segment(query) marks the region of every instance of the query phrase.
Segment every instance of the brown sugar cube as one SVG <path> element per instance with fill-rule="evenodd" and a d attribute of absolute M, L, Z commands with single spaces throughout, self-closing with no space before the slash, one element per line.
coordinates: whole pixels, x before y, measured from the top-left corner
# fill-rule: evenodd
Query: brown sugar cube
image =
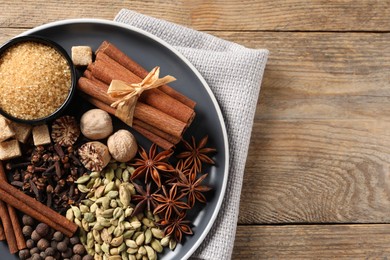
<path fill-rule="evenodd" d="M 77 66 L 86 66 L 92 63 L 92 51 L 91 47 L 87 46 L 73 46 L 71 50 L 72 56 L 72 60 L 74 65 Z"/>
<path fill-rule="evenodd" d="M 32 130 L 33 140 L 35 146 L 45 145 L 51 143 L 51 141 L 48 126 L 44 124 L 42 125 L 34 126 Z"/>
<path fill-rule="evenodd" d="M 14 136 L 15 134 L 13 130 L 11 128 L 9 124 L 9 120 L 2 116 L 0 116 L 0 142 L 2 142 Z"/>
<path fill-rule="evenodd" d="M 30 125 L 15 122 L 11 122 L 10 125 L 15 134 L 15 138 L 19 141 L 23 143 L 27 143 L 26 142 L 31 133 L 32 126 Z"/>
<path fill-rule="evenodd" d="M 0 160 L 6 160 L 18 157 L 22 155 L 19 144 L 18 140 L 13 139 L 11 140 L 2 142 L 1 144 L 0 142 Z"/>

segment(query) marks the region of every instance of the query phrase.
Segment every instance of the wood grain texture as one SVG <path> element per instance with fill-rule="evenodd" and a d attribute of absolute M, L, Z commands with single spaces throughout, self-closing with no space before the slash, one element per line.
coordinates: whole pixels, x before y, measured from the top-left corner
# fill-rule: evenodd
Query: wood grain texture
<path fill-rule="evenodd" d="M 0 17 L 0 27 L 32 27 L 55 20 L 88 17 L 108 19 L 113 19 L 116 13 L 122 8 L 128 8 L 149 15 L 192 27 L 199 30 L 225 30 L 236 31 L 251 30 L 276 31 L 390 31 L 390 17 L 388 13 L 390 6 L 390 0 L 362 0 L 358 1 L 350 0 L 339 1 L 285 0 L 266 1 L 250 0 L 237 1 L 233 0 L 199 0 L 187 1 L 183 0 L 177 1 L 172 0 L 166 1 L 152 0 L 142 1 L 118 0 L 72 1 L 19 0 L 15 1 L 0 1 L 0 9 L 3 13 Z"/>
<path fill-rule="evenodd" d="M 390 44 L 390 33 L 268 33 L 258 32 L 254 33 L 236 32 L 212 32 L 216 35 L 225 39 L 237 42 L 252 48 L 266 48 L 270 50 L 270 55 L 263 80 L 259 105 L 257 109 L 256 120 L 299 119 L 383 119 L 388 120 L 390 116 L 390 109 L 388 105 L 390 98 Z"/>
<path fill-rule="evenodd" d="M 270 52 L 255 119 L 244 178 L 238 228 L 232 259 L 311 259 L 326 258 L 349 259 L 376 258 L 386 259 L 390 257 L 390 224 L 357 224 L 362 223 L 390 223 L 390 119 L 390 31 L 389 0 L 340 0 L 336 1 L 308 0 L 281 0 L 269 1 L 249 0 L 179 1 L 141 0 L 52 1 L 34 0 L 0 1 L 0 42 L 38 25 L 62 19 L 77 18 L 99 18 L 112 20 L 121 8 L 128 8 L 149 15 L 188 26 L 252 48 L 268 48 Z M 314 225 L 294 225 L 294 223 L 311 223 Z"/>
<path fill-rule="evenodd" d="M 286 226 L 239 226 L 237 232 L 235 244 L 232 259 L 251 259 L 255 260 L 262 259 L 388 259 L 390 256 L 390 225 L 382 225 L 296 225 Z"/>

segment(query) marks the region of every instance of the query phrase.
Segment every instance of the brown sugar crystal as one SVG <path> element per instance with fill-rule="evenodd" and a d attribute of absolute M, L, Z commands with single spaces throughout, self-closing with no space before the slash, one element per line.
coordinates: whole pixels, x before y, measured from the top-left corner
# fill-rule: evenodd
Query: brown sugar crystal
<path fill-rule="evenodd" d="M 37 119 L 47 116 L 56 111 L 65 101 L 68 96 L 71 85 L 71 71 L 66 59 L 56 50 L 52 47 L 41 43 L 33 42 L 23 42 L 15 45 L 6 50 L 0 58 L 0 106 L 2 110 L 17 118 L 30 120 Z"/>

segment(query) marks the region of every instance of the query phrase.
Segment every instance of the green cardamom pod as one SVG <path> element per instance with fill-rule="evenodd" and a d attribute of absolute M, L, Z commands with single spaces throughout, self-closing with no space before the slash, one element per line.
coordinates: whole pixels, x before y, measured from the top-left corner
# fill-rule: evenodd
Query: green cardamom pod
<path fill-rule="evenodd" d="M 145 240 L 145 234 L 142 232 L 136 239 L 136 241 L 135 239 L 137 245 L 139 245 L 139 246 L 144 244 Z"/>
<path fill-rule="evenodd" d="M 115 171 L 115 178 L 120 180 L 121 178 L 122 180 L 122 175 L 123 169 L 121 168 L 117 168 Z"/>
<path fill-rule="evenodd" d="M 162 238 L 160 242 L 163 247 L 165 247 L 169 245 L 170 237 L 171 236 L 164 236 L 166 237 Z"/>
<path fill-rule="evenodd" d="M 151 228 L 151 231 L 154 237 L 158 239 L 162 239 L 164 234 L 163 230 L 162 230 L 158 228 Z"/>
<path fill-rule="evenodd" d="M 120 246 L 123 242 L 124 239 L 122 234 L 121 236 L 113 238 L 110 243 L 110 245 L 116 247 Z"/>
<path fill-rule="evenodd" d="M 115 174 L 114 169 L 110 168 L 108 168 L 108 170 L 105 174 L 105 179 L 106 179 L 111 182 L 114 178 L 115 176 Z"/>
<path fill-rule="evenodd" d="M 150 229 L 146 229 L 144 235 L 145 233 L 145 242 L 143 243 L 148 244 L 151 242 L 153 236 L 151 231 Z"/>
<path fill-rule="evenodd" d="M 77 188 L 81 191 L 79 192 L 85 193 L 87 193 L 91 190 L 89 189 L 84 185 L 80 184 L 79 184 L 78 183 Z"/>
<path fill-rule="evenodd" d="M 156 252 L 161 253 L 163 250 L 163 248 L 161 244 L 158 240 L 154 239 L 153 238 L 151 242 L 151 246 Z"/>
<path fill-rule="evenodd" d="M 129 190 L 125 184 L 121 184 L 119 188 L 119 198 L 123 208 L 127 208 L 130 204 L 131 200 L 131 195 Z"/>
<path fill-rule="evenodd" d="M 149 260 L 157 260 L 157 255 L 153 248 L 149 246 L 145 245 L 144 247 L 145 247 Z"/>
<path fill-rule="evenodd" d="M 128 246 L 130 248 L 138 248 L 138 246 L 135 241 L 130 239 L 126 239 L 125 242 L 126 246 Z"/>
<path fill-rule="evenodd" d="M 84 175 L 80 177 L 74 182 L 77 184 L 82 184 L 87 183 L 90 179 L 91 178 L 90 175 Z"/>

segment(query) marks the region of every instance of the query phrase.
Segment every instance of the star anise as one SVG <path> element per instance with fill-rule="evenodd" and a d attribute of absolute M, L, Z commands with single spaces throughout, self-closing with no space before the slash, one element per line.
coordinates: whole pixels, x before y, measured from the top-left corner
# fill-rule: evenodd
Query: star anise
<path fill-rule="evenodd" d="M 191 144 L 184 140 L 183 141 L 186 151 L 183 152 L 177 155 L 177 158 L 184 159 L 184 167 L 187 168 L 191 169 L 191 171 L 197 173 L 201 172 L 202 168 L 202 163 L 214 164 L 214 161 L 206 154 L 217 151 L 213 148 L 209 148 L 205 147 L 207 143 L 208 139 L 207 135 L 201 139 L 197 145 L 196 141 L 194 136 L 192 136 L 192 144 Z"/>
<path fill-rule="evenodd" d="M 185 174 L 183 175 L 188 175 L 190 171 L 189 170 L 184 168 L 184 162 L 183 160 L 179 160 L 176 165 L 174 171 L 165 173 L 164 175 L 165 179 L 164 183 L 168 185 L 172 185 L 172 184 L 177 182 L 180 180 L 179 176 L 179 172 L 181 172 Z"/>
<path fill-rule="evenodd" d="M 132 164 L 136 169 L 132 175 L 131 180 L 137 179 L 145 176 L 145 183 L 149 183 L 149 178 L 151 177 L 158 187 L 161 187 L 161 183 L 160 172 L 165 171 L 173 171 L 174 169 L 167 161 L 172 154 L 173 154 L 173 150 L 166 150 L 157 154 L 157 145 L 153 143 L 150 149 L 148 154 L 144 148 L 140 147 L 139 152 L 140 158 L 136 158 L 134 163 Z"/>
<path fill-rule="evenodd" d="M 184 211 L 177 216 L 173 219 L 169 220 L 163 219 L 158 222 L 158 225 L 164 227 L 164 236 L 170 236 L 174 239 L 179 243 L 181 242 L 183 235 L 183 233 L 188 235 L 192 235 L 193 233 L 189 225 L 191 221 L 185 220 L 186 215 Z"/>
<path fill-rule="evenodd" d="M 170 188 L 169 193 L 166 190 L 165 186 L 162 186 L 162 188 L 163 194 L 154 194 L 153 197 L 159 204 L 154 210 L 153 214 L 157 214 L 165 212 L 164 216 L 166 220 L 170 219 L 173 211 L 178 215 L 180 215 L 180 209 L 190 209 L 189 205 L 182 201 L 180 201 L 182 197 L 186 195 L 180 193 L 179 195 L 178 190 L 176 185 L 174 185 Z"/>
<path fill-rule="evenodd" d="M 191 173 L 187 176 L 181 172 L 178 173 L 179 177 L 179 181 L 178 182 L 173 184 L 179 187 L 182 194 L 187 195 L 188 199 L 187 203 L 191 208 L 194 206 L 196 199 L 200 202 L 205 203 L 207 202 L 206 198 L 203 194 L 203 192 L 206 192 L 211 190 L 211 188 L 207 186 L 202 186 L 201 184 L 208 175 L 208 174 L 201 175 L 198 179 L 195 172 L 189 172 Z"/>
<path fill-rule="evenodd" d="M 159 189 L 153 193 L 152 194 L 151 187 L 151 183 L 146 184 L 146 188 L 144 191 L 143 187 L 133 182 L 133 184 L 138 194 L 132 195 L 131 197 L 133 201 L 138 202 L 133 211 L 132 216 L 137 215 L 145 210 L 146 207 L 147 211 L 151 211 L 158 206 L 157 205 L 157 204 L 153 197 L 153 194 L 156 194 L 159 190 Z"/>

